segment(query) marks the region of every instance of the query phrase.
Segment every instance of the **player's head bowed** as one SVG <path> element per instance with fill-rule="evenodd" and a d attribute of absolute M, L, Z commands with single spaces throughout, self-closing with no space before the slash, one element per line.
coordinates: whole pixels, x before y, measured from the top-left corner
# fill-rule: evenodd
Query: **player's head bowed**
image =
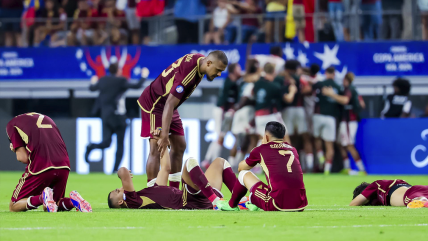
<path fill-rule="evenodd" d="M 217 50 L 209 53 L 209 55 L 205 58 L 201 67 L 201 72 L 206 75 L 206 77 L 209 81 L 213 81 L 214 79 L 215 78 L 221 76 L 221 74 L 226 68 L 228 64 L 228 59 L 224 52 L 222 51 Z"/>
<path fill-rule="evenodd" d="M 355 188 L 353 192 L 353 199 L 359 195 L 365 190 L 368 185 L 370 185 L 370 184 L 366 182 L 363 182 Z"/>

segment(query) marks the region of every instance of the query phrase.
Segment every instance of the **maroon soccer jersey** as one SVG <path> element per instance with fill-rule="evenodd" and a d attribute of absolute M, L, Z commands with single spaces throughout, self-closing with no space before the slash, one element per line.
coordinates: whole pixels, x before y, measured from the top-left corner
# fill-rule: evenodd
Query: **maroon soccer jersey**
<path fill-rule="evenodd" d="M 372 183 L 363 190 L 361 194 L 369 200 L 370 204 L 374 206 L 379 205 L 384 205 L 384 206 L 388 205 L 387 200 L 387 196 L 390 190 L 394 185 L 401 184 L 408 184 L 406 181 L 398 179 L 394 179 L 396 180 L 378 180 Z"/>
<path fill-rule="evenodd" d="M 268 195 L 274 199 L 273 203 L 278 210 L 285 209 L 283 210 L 301 209 L 308 205 L 303 178 L 303 174 L 296 149 L 285 142 L 273 141 L 255 148 L 251 151 L 250 156 L 246 159 L 246 163 L 251 166 L 255 166 L 259 162 L 265 173 L 269 188 L 270 188 Z"/>
<path fill-rule="evenodd" d="M 183 202 L 182 195 L 183 195 L 182 191 L 177 188 L 172 187 L 168 186 L 155 186 L 151 187 L 145 188 L 137 192 L 133 191 L 133 192 L 124 191 L 124 201 L 127 207 L 131 209 L 179 209 L 183 208 Z"/>
<path fill-rule="evenodd" d="M 199 54 L 187 54 L 176 61 L 163 71 L 142 93 L 138 100 L 140 106 L 146 113 L 151 113 L 154 108 L 163 109 L 169 94 L 171 94 L 181 100 L 175 109 L 176 109 L 190 96 L 201 81 L 204 76 L 199 72 L 200 60 L 206 56 Z"/>
<path fill-rule="evenodd" d="M 7 124 L 6 131 L 14 149 L 24 146 L 29 153 L 29 162 L 27 166 L 28 170 L 31 175 L 36 175 L 49 169 L 59 169 L 63 168 L 70 169 L 70 163 L 65 144 L 59 131 L 52 119 L 44 115 L 36 113 L 27 113 L 15 117 Z"/>

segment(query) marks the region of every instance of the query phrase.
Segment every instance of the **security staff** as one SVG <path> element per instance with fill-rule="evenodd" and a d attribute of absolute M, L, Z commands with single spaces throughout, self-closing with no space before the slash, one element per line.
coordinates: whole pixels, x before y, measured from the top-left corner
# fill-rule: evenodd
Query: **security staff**
<path fill-rule="evenodd" d="M 408 98 L 409 92 L 410 94 L 411 85 L 409 81 L 405 79 L 398 78 L 393 82 L 394 94 L 388 95 L 384 100 L 384 107 L 380 114 L 382 118 L 394 118 L 405 117 L 403 118 L 409 117 L 411 112 L 412 102 Z"/>

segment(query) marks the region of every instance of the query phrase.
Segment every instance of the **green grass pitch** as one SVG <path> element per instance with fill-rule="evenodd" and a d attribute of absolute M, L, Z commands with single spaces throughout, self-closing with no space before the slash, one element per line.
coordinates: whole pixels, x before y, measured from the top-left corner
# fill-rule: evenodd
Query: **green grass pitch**
<path fill-rule="evenodd" d="M 95 174 L 85 175 L 70 174 L 66 193 L 76 190 L 93 205 L 93 213 L 68 212 L 58 213 L 43 213 L 42 209 L 21 213 L 9 213 L 8 206 L 12 193 L 21 175 L 19 172 L 0 172 L 0 240 L 62 240 L 168 240 L 186 240 L 190 241 L 209 240 L 363 240 L 426 240 L 428 236 L 428 209 L 409 209 L 402 207 L 347 207 L 351 199 L 353 188 L 364 180 L 369 182 L 379 179 L 390 179 L 401 178 L 412 184 L 427 184 L 428 180 L 427 176 L 370 176 L 366 177 L 334 175 L 329 176 L 317 175 L 304 175 L 309 205 L 305 211 L 300 213 L 268 212 L 250 212 L 246 211 L 234 212 L 205 211 L 133 210 L 110 210 L 107 206 L 107 194 L 114 188 L 119 187 L 119 179 L 114 175 Z M 144 188 L 146 181 L 146 176 L 134 176 L 134 183 L 137 189 Z M 226 198 L 230 197 L 229 191 L 223 187 Z"/>

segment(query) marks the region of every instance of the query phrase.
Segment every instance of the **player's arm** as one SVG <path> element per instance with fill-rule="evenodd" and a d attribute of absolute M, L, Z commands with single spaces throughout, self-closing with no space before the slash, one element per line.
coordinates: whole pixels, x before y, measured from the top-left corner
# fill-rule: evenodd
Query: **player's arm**
<path fill-rule="evenodd" d="M 366 107 L 366 105 L 364 99 L 363 100 L 362 96 L 358 95 L 358 101 L 361 108 L 361 109 L 365 109 Z"/>
<path fill-rule="evenodd" d="M 283 100 L 287 103 L 289 103 L 293 102 L 295 94 L 297 93 L 297 87 L 293 84 L 291 85 L 289 85 L 288 89 L 288 93 L 284 94 L 283 96 Z"/>
<path fill-rule="evenodd" d="M 89 86 L 89 90 L 92 91 L 100 90 L 99 89 L 99 81 L 98 76 L 94 76 L 96 75 L 92 76 L 91 80 L 90 81 L 91 85 Z"/>
<path fill-rule="evenodd" d="M 118 172 L 117 174 L 120 179 L 121 179 L 122 185 L 125 191 L 129 191 L 130 192 L 135 191 L 134 186 L 132 181 L 132 177 L 133 177 L 130 170 L 129 170 L 125 167 L 121 167 Z"/>
<path fill-rule="evenodd" d="M 28 154 L 26 148 L 25 149 L 26 144 L 21 137 L 18 132 L 14 125 L 10 122 L 9 122 L 6 127 L 6 133 L 9 139 L 10 143 L 10 147 L 11 151 L 15 152 L 17 160 L 25 164 L 28 164 L 29 160 L 28 158 Z"/>
<path fill-rule="evenodd" d="M 168 98 L 165 104 L 162 116 L 162 131 L 160 135 L 160 137 L 157 143 L 158 143 L 158 149 L 161 153 L 161 158 L 162 158 L 165 152 L 167 147 L 169 144 L 169 136 L 170 126 L 174 109 L 179 103 L 180 99 L 171 94 L 169 94 Z"/>
<path fill-rule="evenodd" d="M 158 173 L 156 180 L 156 184 L 160 186 L 167 186 L 168 184 L 168 179 L 171 169 L 171 165 L 170 158 L 169 154 L 167 154 L 162 157 L 161 156 L 160 164 L 161 168 L 159 172 Z M 161 131 L 161 128 L 159 128 L 151 132 L 151 135 L 156 139 L 158 139 L 160 135 Z"/>
<path fill-rule="evenodd" d="M 347 96 L 340 95 L 335 93 L 332 87 L 330 86 L 327 87 L 327 86 L 322 88 L 322 94 L 325 96 L 327 96 L 333 99 L 337 102 L 342 105 L 347 105 L 349 102 L 350 98 Z"/>
<path fill-rule="evenodd" d="M 255 165 L 261 161 L 260 154 L 257 147 L 250 152 L 250 153 L 249 157 L 239 163 L 238 170 L 239 172 L 243 170 L 248 170 L 252 169 Z"/>
<path fill-rule="evenodd" d="M 250 170 L 254 167 L 249 165 L 248 165 L 245 160 L 244 160 L 240 162 L 238 168 L 238 172 L 242 171 L 243 170 Z"/>
<path fill-rule="evenodd" d="M 361 206 L 367 204 L 369 201 L 366 197 L 361 194 L 358 195 L 358 196 L 353 199 L 349 205 L 350 206 Z"/>
<path fill-rule="evenodd" d="M 409 100 L 407 100 L 404 105 L 403 108 L 401 116 L 402 118 L 406 118 L 410 117 L 411 110 L 412 104 L 413 103 Z"/>

